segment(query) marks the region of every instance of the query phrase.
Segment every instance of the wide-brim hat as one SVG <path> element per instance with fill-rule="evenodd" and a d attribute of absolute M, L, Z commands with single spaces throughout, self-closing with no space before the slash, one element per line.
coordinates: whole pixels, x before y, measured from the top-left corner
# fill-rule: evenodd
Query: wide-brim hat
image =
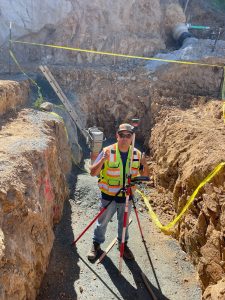
<path fill-rule="evenodd" d="M 123 123 L 125 124 L 121 124 L 118 129 L 117 132 L 119 133 L 123 131 L 127 131 L 131 133 L 134 133 L 134 127 L 131 125 L 127 123 Z"/>

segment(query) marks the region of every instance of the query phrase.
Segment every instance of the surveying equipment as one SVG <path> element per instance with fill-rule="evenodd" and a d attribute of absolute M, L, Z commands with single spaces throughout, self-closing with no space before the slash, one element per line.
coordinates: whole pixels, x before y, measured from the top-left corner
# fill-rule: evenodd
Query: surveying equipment
<path fill-rule="evenodd" d="M 109 203 L 99 211 L 99 212 L 95 217 L 89 224 L 81 233 L 71 244 L 71 245 L 75 245 L 78 241 L 91 226 L 104 212 L 108 207 L 111 203 L 111 201 L 109 201 Z M 130 185 L 130 187 L 134 186 L 135 184 L 133 183 L 138 182 L 149 181 L 149 177 L 147 176 L 138 176 L 134 178 L 132 178 Z M 123 189 L 123 188 L 119 190 L 115 196 L 115 197 L 120 194 L 120 193 Z M 136 208 L 133 201 L 133 204 L 135 210 Z M 140 229 L 142 236 L 143 237 L 142 231 Z M 135 213 L 137 217 L 137 213 L 135 211 Z M 126 186 L 125 189 L 129 187 L 127 186 Z M 139 220 L 138 223 L 140 223 Z M 133 198 L 131 199 L 133 200 Z"/>
<path fill-rule="evenodd" d="M 125 188 L 126 196 L 125 206 L 123 222 L 122 241 L 121 240 L 120 249 L 119 267 L 119 271 L 121 274 L 122 268 L 122 261 L 124 252 L 125 242 L 125 234 L 127 229 L 128 209 L 130 196 L 132 199 L 132 194 L 131 185 L 132 187 L 131 178 L 131 173 L 133 158 L 134 147 L 135 141 L 135 132 L 137 129 L 139 125 L 139 119 L 135 118 L 137 119 L 132 119 L 132 126 L 134 127 L 133 131 L 134 130 L 133 136 L 131 149 L 130 164 L 129 172 L 127 175 L 127 184 Z M 138 223 L 139 225 L 139 220 L 137 216 L 138 215 L 136 215 Z M 141 233 L 142 235 L 142 230 Z"/>
<path fill-rule="evenodd" d="M 113 201 L 109 201 L 107 205 L 101 209 L 94 219 L 90 222 L 90 223 L 81 233 L 77 238 L 78 239 L 74 240 L 71 244 L 72 246 L 76 244 L 76 243 L 83 235 L 90 227 L 104 212 L 112 202 Z M 120 189 L 115 196 L 115 197 L 120 194 L 121 189 Z"/>
<path fill-rule="evenodd" d="M 150 180 L 148 176 L 138 176 L 136 177 L 135 177 L 131 179 L 131 183 L 140 182 L 145 181 L 149 181 Z"/>
<path fill-rule="evenodd" d="M 128 213 L 129 201 L 132 200 L 134 209 L 142 239 L 144 241 L 143 233 L 141 227 L 140 222 L 133 198 L 132 191 L 132 186 L 135 186 L 135 184 L 144 181 L 149 181 L 149 176 L 139 176 L 132 178 L 132 167 L 134 156 L 135 132 L 139 125 L 139 119 L 132 119 L 131 125 L 133 126 L 132 130 L 133 132 L 132 143 L 129 150 L 131 153 L 129 160 L 129 168 L 128 173 L 125 178 L 125 182 L 121 189 L 116 193 L 114 197 L 117 197 L 121 192 L 121 191 L 125 193 L 126 197 L 123 221 L 122 236 L 120 246 L 119 269 L 120 274 L 122 270 L 122 261 L 124 253 L 125 245 L 125 236 L 128 225 Z M 90 138 L 88 142 L 90 146 L 92 153 L 92 160 L 94 155 L 98 155 L 102 147 L 103 137 L 103 133 L 96 127 L 90 127 L 87 132 L 89 134 Z M 71 244 L 72 245 L 76 244 L 76 243 L 84 234 L 90 227 L 105 211 L 112 202 L 113 201 L 109 201 L 107 205 L 102 208 L 96 216 L 90 223 L 81 233 Z"/>
<path fill-rule="evenodd" d="M 88 128 L 87 132 L 88 136 L 87 137 L 87 141 L 86 141 L 89 146 L 89 147 L 91 151 L 90 155 L 91 159 L 91 164 L 94 162 L 102 148 L 103 142 L 103 132 L 100 130 L 95 126 L 93 127 Z"/>

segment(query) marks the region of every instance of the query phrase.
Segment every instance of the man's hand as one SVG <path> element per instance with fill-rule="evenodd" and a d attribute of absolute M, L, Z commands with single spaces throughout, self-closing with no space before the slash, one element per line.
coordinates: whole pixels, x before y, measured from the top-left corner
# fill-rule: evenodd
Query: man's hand
<path fill-rule="evenodd" d="M 146 156 L 145 158 L 145 153 L 143 152 L 140 160 L 140 164 L 144 166 L 147 165 Z"/>
<path fill-rule="evenodd" d="M 109 160 L 110 156 L 110 154 L 109 149 L 108 149 L 104 151 L 103 154 L 103 159 L 104 161 Z"/>
<path fill-rule="evenodd" d="M 101 170 L 103 165 L 106 160 L 109 160 L 110 156 L 110 154 L 109 150 L 103 150 L 100 155 L 101 155 L 101 158 L 100 159 L 96 158 L 97 162 L 93 162 L 95 163 L 91 166 L 90 167 L 90 172 L 91 176 L 98 176 Z"/>

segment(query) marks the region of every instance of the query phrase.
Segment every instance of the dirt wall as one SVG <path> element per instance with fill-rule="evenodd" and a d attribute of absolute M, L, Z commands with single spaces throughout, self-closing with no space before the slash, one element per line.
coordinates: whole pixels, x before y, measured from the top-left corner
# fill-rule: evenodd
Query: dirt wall
<path fill-rule="evenodd" d="M 29 82 L 25 80 L 18 82 L 19 81 L 4 80 L 0 80 L 0 116 L 1 116 L 10 111 L 14 111 L 20 106 L 24 105 L 28 101 L 29 93 Z"/>
<path fill-rule="evenodd" d="M 154 176 L 155 184 L 162 187 L 166 190 L 171 191 L 173 195 L 169 200 L 173 205 L 177 213 L 181 211 L 190 196 L 206 176 L 221 162 L 225 162 L 224 141 L 224 125 L 222 117 L 222 101 L 211 101 L 188 109 L 182 110 L 176 108 L 166 109 L 162 111 L 157 123 L 153 130 L 149 146 L 152 150 Z M 204 291 L 209 284 L 215 284 L 224 277 L 225 271 L 225 256 L 224 205 L 225 196 L 224 189 L 225 169 L 223 168 L 207 185 L 203 187 L 188 211 L 176 229 L 176 233 L 182 247 L 190 256 L 195 265 L 197 266 L 201 283 Z"/>
<path fill-rule="evenodd" d="M 66 67 L 54 66 L 48 67 L 70 100 L 86 128 L 95 125 L 104 128 L 104 132 L 107 137 L 114 136 L 115 130 L 119 123 L 125 121 L 129 122 L 133 118 L 138 117 L 141 121 L 139 130 L 137 134 L 138 139 L 143 141 L 147 146 L 151 129 L 157 121 L 158 114 L 161 109 L 167 107 L 175 107 L 188 108 L 194 103 L 203 102 L 207 101 L 207 97 L 202 100 L 200 96 L 217 97 L 220 93 L 221 88 L 222 68 L 215 68 L 185 65 L 167 64 L 153 70 L 146 64 L 131 62 L 131 65 L 127 65 L 122 62 L 111 66 L 81 67 Z"/>
<path fill-rule="evenodd" d="M 16 115 L 11 114 L 10 120 L 5 120 L 0 132 L 0 274 L 0 296 L 1 300 L 12 299 L 35 299 L 39 287 L 47 266 L 54 238 L 53 227 L 61 218 L 64 201 L 68 196 L 68 190 L 66 177 L 71 167 L 71 155 L 63 123 L 60 119 L 48 113 L 39 112 L 31 109 L 26 109 L 21 111 Z"/>

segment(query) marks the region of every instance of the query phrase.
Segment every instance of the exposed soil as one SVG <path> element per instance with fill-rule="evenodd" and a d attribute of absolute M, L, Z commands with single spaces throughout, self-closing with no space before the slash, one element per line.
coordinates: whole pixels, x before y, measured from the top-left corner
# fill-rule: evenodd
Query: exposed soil
<path fill-rule="evenodd" d="M 164 194 L 170 191 L 171 196 L 169 197 L 166 205 L 160 201 L 156 204 L 170 209 L 171 205 L 178 213 L 183 208 L 190 196 L 203 181 L 217 166 L 222 164 L 225 160 L 224 144 L 225 140 L 224 131 L 224 124 L 222 112 L 222 102 L 213 100 L 209 102 L 200 104 L 188 109 L 182 109 L 172 108 L 162 110 L 156 126 L 153 128 L 150 143 L 153 155 L 153 162 L 152 167 L 156 185 L 161 189 Z M 225 214 L 224 210 L 225 194 L 225 171 L 223 167 L 211 180 L 200 189 L 187 213 L 181 221 L 177 229 L 177 233 L 181 246 L 190 256 L 193 262 L 197 267 L 202 287 L 204 291 L 209 285 L 215 284 L 224 277 L 225 267 L 225 243 L 224 220 Z M 222 294 L 224 289 L 218 286 Z"/>
<path fill-rule="evenodd" d="M 53 224 L 60 220 L 64 202 L 68 197 L 68 189 L 66 177 L 71 168 L 70 151 L 62 121 L 53 115 L 30 109 L 24 109 L 18 113 L 11 112 L 7 114 L 8 119 L 1 116 L 0 127 L 0 271 L 0 299 L 35 299 L 36 293 L 46 269 L 54 238 Z"/>
<path fill-rule="evenodd" d="M 38 298 L 39 300 L 52 299 L 148 299 L 152 299 L 144 284 L 141 275 L 142 271 L 147 277 L 151 287 L 158 299 L 169 299 L 174 300 L 187 299 L 201 299 L 201 291 L 197 281 L 197 275 L 186 254 L 180 248 L 176 240 L 169 236 L 166 236 L 153 226 L 149 219 L 148 215 L 140 201 L 137 205 L 142 227 L 146 241 L 147 249 L 142 242 L 136 219 L 134 212 L 132 214 L 132 222 L 130 226 L 130 246 L 136 258 L 134 262 L 123 262 L 122 276 L 118 270 L 119 252 L 116 244 L 112 249 L 104 260 L 102 264 L 91 263 L 87 260 L 86 255 L 92 243 L 91 239 L 93 228 L 89 229 L 85 234 L 77 243 L 76 247 L 71 247 L 71 243 L 90 222 L 97 213 L 99 192 L 97 186 L 97 178 L 91 177 L 88 173 L 83 170 L 79 170 L 76 182 L 74 186 L 75 190 L 74 195 L 65 205 L 63 217 L 60 223 L 55 230 L 56 237 L 53 248 L 48 269 L 43 281 Z M 101 249 L 105 249 L 116 236 L 116 216 L 114 216 L 108 227 L 106 240 Z M 85 159 L 85 168 L 87 171 L 89 162 Z"/>
<path fill-rule="evenodd" d="M 127 120 L 139 113 L 142 119 L 141 138 L 148 145 L 150 132 L 155 123 L 150 144 L 153 155 L 154 182 L 158 189 L 142 187 L 163 224 L 169 222 L 184 206 L 188 197 L 205 176 L 219 163 L 224 160 L 224 126 L 222 118 L 222 103 L 204 105 L 208 100 L 204 96 L 217 98 L 220 94 L 222 72 L 217 68 L 209 69 L 181 66 L 166 67 L 154 73 L 149 66 L 143 72 L 143 62 L 136 68 L 137 63 L 116 58 L 82 54 L 75 52 L 62 52 L 18 45 L 14 48 L 18 61 L 29 64 L 28 70 L 36 69 L 39 63 L 63 64 L 68 73 L 62 68 L 56 78 L 72 97 L 72 102 L 78 111 L 78 101 L 86 110 L 87 124 L 104 125 L 110 132 L 119 118 Z M 137 203 L 147 247 L 142 243 L 134 212 L 130 229 L 130 246 L 136 257 L 136 262 L 124 262 L 122 276 L 118 271 L 119 254 L 116 244 L 101 265 L 90 263 L 85 257 L 90 247 L 93 228 L 88 231 L 75 247 L 69 246 L 72 242 L 98 212 L 99 192 L 95 180 L 87 172 L 89 162 L 85 159 L 84 168 L 76 171 L 70 199 L 65 204 L 63 218 L 55 230 L 55 239 L 48 268 L 37 299 L 151 299 L 141 277 L 141 271 L 147 276 L 150 285 L 158 299 L 201 299 L 201 291 L 196 272 L 190 261 L 196 264 L 200 281 L 204 292 L 203 299 L 224 299 L 225 245 L 225 198 L 224 171 L 209 185 L 205 187 L 177 228 L 176 234 L 183 249 L 190 255 L 190 259 L 173 238 L 162 233 L 151 223 L 142 202 Z M 0 240 L 0 257 L 4 270 L 6 293 L 15 295 L 13 299 L 34 299 L 46 266 L 53 239 L 52 224 L 60 220 L 63 203 L 67 193 L 64 167 L 69 166 L 70 154 L 63 149 L 66 144 L 63 125 L 58 121 L 46 118 L 40 113 L 22 113 L 16 124 L 13 111 L 12 118 L 0 124 L 2 141 L 0 152 L 1 168 L 6 173 L 0 176 L 7 189 L 0 189 L 2 200 L 1 207 L 5 213 L 0 214 Z M 166 52 L 175 47 L 170 33 L 174 23 L 184 22 L 184 15 L 176 1 L 152 0 L 149 8 L 145 0 L 130 2 L 130 9 L 124 10 L 121 0 L 121 13 L 110 16 L 98 14 L 98 8 L 90 8 L 90 13 L 84 14 L 81 7 L 58 25 L 48 25 L 38 33 L 28 35 L 23 39 L 105 51 L 150 56 L 158 52 Z M 196 56 L 187 48 L 177 56 L 195 60 L 210 56 L 215 51 L 221 60 L 215 60 L 216 64 L 223 60 L 224 43 L 216 39 L 225 39 L 224 11 L 214 4 L 222 1 L 190 1 L 186 12 L 187 22 L 211 27 L 210 31 L 192 31 L 195 37 L 212 39 L 198 43 L 195 49 Z M 5 114 L 9 105 L 14 110 L 17 104 L 24 105 L 28 97 L 27 81 L 22 84 L 7 82 L 8 90 L 0 88 L 0 114 Z M 107 239 L 103 249 L 116 237 L 116 216 L 108 227 Z M 44 217 L 48 218 L 48 223 L 40 219 L 34 223 L 39 202 L 43 204 Z M 112 24 L 119 24 L 122 19 L 126 23 L 111 32 Z M 114 66 L 100 72 L 97 64 Z M 100 35 L 98 31 L 99 24 L 106 24 Z M 76 62 L 81 68 L 68 69 Z M 96 70 L 83 67 L 92 64 L 96 66 Z M 49 190 L 51 179 L 54 187 L 53 192 Z M 28 119 L 35 120 L 32 128 Z M 51 138 L 43 145 L 47 135 Z M 37 164 L 36 173 L 31 169 Z M 12 231 L 15 236 L 11 244 Z M 19 149 L 23 156 L 18 158 Z M 50 237 L 45 240 L 46 231 Z M 82 5 L 77 1 L 75 7 Z M 38 146 L 43 149 L 37 153 Z M 196 100 L 189 96 L 196 95 Z M 29 157 L 29 164 L 24 160 Z M 186 1 L 180 1 L 185 6 Z M 30 232 L 32 243 L 30 247 Z M 27 232 L 26 243 L 24 236 Z M 2 290 L 0 286 L 0 299 Z"/>

